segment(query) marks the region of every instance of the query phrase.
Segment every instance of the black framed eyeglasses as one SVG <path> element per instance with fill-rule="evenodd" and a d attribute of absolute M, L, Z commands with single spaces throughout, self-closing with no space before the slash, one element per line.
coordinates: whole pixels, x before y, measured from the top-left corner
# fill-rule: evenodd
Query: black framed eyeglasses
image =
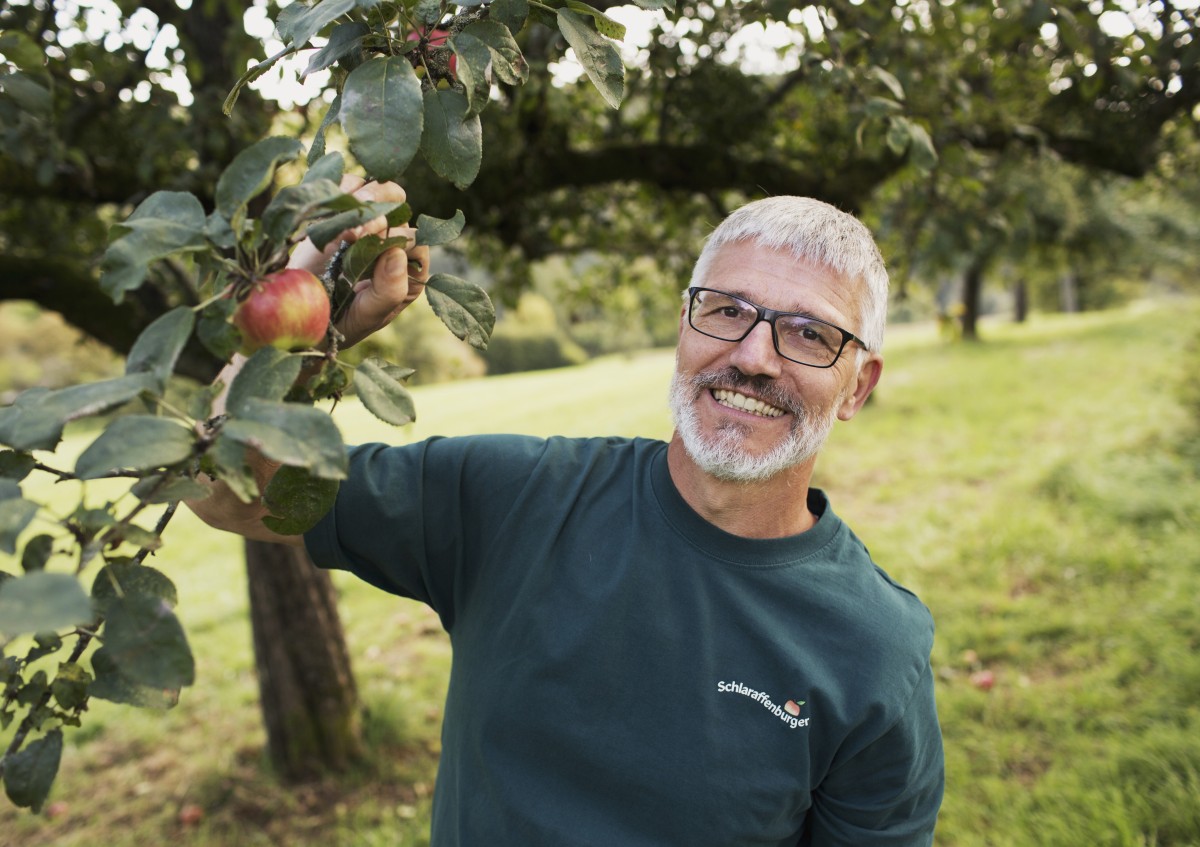
<path fill-rule="evenodd" d="M 865 350 L 868 346 L 857 336 L 835 325 L 804 314 L 772 310 L 730 293 L 699 287 L 688 288 L 689 296 L 688 321 L 692 328 L 704 335 L 729 342 L 740 342 L 762 321 L 771 325 L 775 350 L 781 357 L 803 365 L 819 368 L 833 367 L 849 341 L 857 341 Z"/>

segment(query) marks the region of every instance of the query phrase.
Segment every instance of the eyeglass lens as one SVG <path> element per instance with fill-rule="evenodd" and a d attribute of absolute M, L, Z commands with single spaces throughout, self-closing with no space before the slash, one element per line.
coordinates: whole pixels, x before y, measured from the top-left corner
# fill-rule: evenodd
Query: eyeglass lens
<path fill-rule="evenodd" d="M 786 357 L 802 363 L 828 365 L 836 359 L 844 344 L 844 338 L 841 330 L 829 324 L 800 315 L 782 314 L 774 317 L 775 336 L 779 352 Z M 692 326 L 700 332 L 722 340 L 739 341 L 746 336 L 759 317 L 759 309 L 749 302 L 725 293 L 709 290 L 699 290 L 693 297 L 689 318 Z"/>

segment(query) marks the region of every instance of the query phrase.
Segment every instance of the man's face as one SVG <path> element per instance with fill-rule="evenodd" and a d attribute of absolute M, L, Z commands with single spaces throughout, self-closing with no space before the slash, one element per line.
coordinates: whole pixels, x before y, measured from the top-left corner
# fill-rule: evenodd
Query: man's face
<path fill-rule="evenodd" d="M 784 359 L 775 350 L 769 323 L 761 322 L 740 342 L 721 341 L 694 331 L 682 315 L 676 369 L 669 398 L 676 429 L 690 458 L 704 471 L 720 479 L 744 481 L 762 480 L 812 459 L 823 444 L 835 420 L 853 417 L 878 377 L 881 360 L 875 355 L 865 355 L 861 369 L 857 364 L 858 346 L 848 345 L 834 366 L 821 370 Z M 848 285 L 827 269 L 796 260 L 788 252 L 763 248 L 747 242 L 737 242 L 721 247 L 703 284 L 777 310 L 803 313 L 857 333 L 863 285 Z"/>

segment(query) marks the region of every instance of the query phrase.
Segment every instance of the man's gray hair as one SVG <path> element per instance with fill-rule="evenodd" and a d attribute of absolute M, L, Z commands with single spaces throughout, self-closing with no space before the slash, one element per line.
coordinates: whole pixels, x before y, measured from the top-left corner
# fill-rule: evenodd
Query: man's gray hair
<path fill-rule="evenodd" d="M 749 241 L 767 248 L 788 250 L 798 259 L 822 265 L 849 282 L 860 280 L 866 287 L 860 319 L 861 327 L 846 327 L 860 337 L 871 351 L 881 351 L 887 313 L 889 281 L 884 261 L 871 233 L 859 220 L 829 204 L 810 198 L 791 196 L 775 196 L 751 202 L 734 211 L 710 234 L 693 270 L 691 286 L 704 286 L 713 260 L 720 247 L 730 242 Z"/>

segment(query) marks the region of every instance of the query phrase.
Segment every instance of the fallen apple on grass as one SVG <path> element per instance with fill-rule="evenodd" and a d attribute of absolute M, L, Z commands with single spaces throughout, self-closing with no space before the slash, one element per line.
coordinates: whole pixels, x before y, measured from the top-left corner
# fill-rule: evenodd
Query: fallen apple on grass
<path fill-rule="evenodd" d="M 994 673 L 989 670 L 981 670 L 971 674 L 969 678 L 972 685 L 977 688 L 984 691 L 989 691 L 994 687 L 996 680 Z"/>
<path fill-rule="evenodd" d="M 325 336 L 330 318 L 330 302 L 322 282 L 309 271 L 297 268 L 288 268 L 266 276 L 252 283 L 249 292 L 234 312 L 233 321 L 243 337 L 240 352 L 248 356 L 266 345 L 282 350 L 314 348 Z"/>

